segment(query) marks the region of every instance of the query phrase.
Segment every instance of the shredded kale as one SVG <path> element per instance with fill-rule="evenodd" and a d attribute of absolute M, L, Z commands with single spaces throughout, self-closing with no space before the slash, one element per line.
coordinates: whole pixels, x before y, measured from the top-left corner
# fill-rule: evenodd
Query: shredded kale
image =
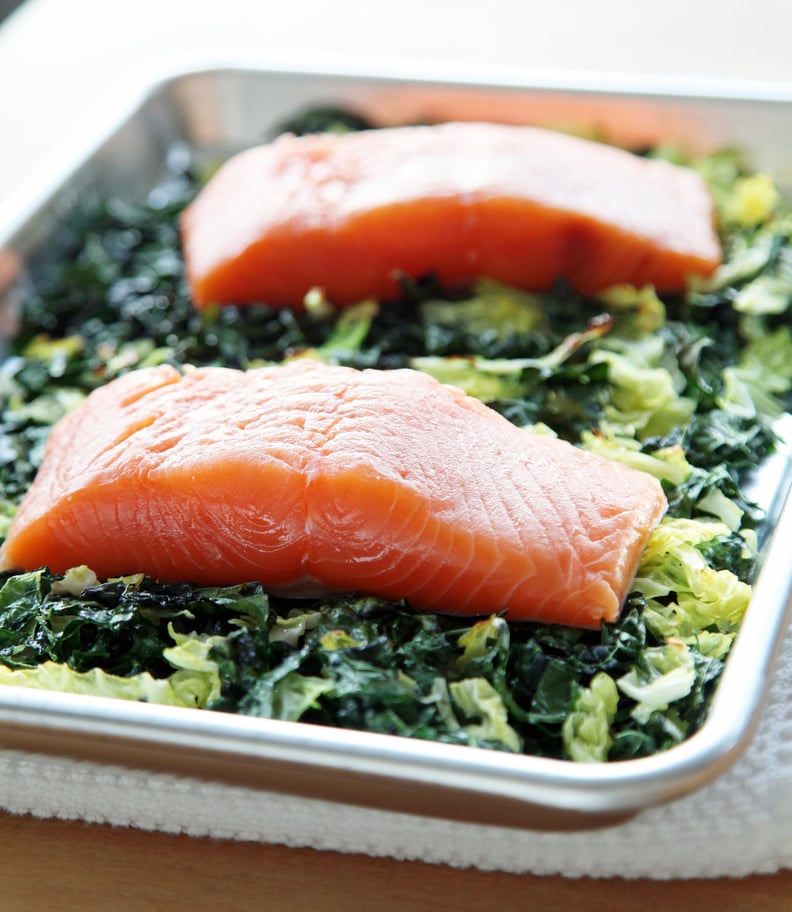
<path fill-rule="evenodd" d="M 276 598 L 254 582 L 224 589 L 159 583 L 142 576 L 98 581 L 88 568 L 76 568 L 62 577 L 43 570 L 0 577 L 0 682 L 97 693 L 578 760 L 628 759 L 668 749 L 700 728 L 748 599 L 756 570 L 755 536 L 763 512 L 745 493 L 745 479 L 778 445 L 773 422 L 792 407 L 792 350 L 788 312 L 792 294 L 792 221 L 766 186 L 730 156 L 685 160 L 708 178 L 717 202 L 727 260 L 711 281 L 694 283 L 686 294 L 660 298 L 650 289 L 617 288 L 597 299 L 583 298 L 561 281 L 551 293 L 530 295 L 486 281 L 450 297 L 431 275 L 403 282 L 401 297 L 338 311 L 319 296 L 300 312 L 258 304 L 197 311 L 189 301 L 178 244 L 178 215 L 196 192 L 200 172 L 183 156 L 173 156 L 173 174 L 136 205 L 109 198 L 75 213 L 46 258 L 36 261 L 18 335 L 0 372 L 0 533 L 4 535 L 16 506 L 35 476 L 50 427 L 94 388 L 131 369 L 161 363 L 252 367 L 305 354 L 354 367 L 419 368 L 468 390 L 517 425 L 558 436 L 654 473 L 663 483 L 670 504 L 668 517 L 652 538 L 621 618 L 597 631 L 504 621 L 497 604 L 488 618 L 465 618 L 414 612 L 409 605 L 365 596 L 299 600 Z M 279 128 L 290 131 L 369 129 L 372 125 L 354 113 L 329 109 L 306 112 Z M 681 158 L 675 150 L 649 150 L 645 153 Z"/>
<path fill-rule="evenodd" d="M 318 107 L 310 107 L 294 115 L 279 123 L 273 130 L 269 131 L 270 138 L 274 138 L 281 134 L 290 133 L 298 136 L 313 133 L 338 133 L 353 132 L 373 128 L 373 124 L 370 119 L 361 113 L 342 107 L 330 105 Z"/>

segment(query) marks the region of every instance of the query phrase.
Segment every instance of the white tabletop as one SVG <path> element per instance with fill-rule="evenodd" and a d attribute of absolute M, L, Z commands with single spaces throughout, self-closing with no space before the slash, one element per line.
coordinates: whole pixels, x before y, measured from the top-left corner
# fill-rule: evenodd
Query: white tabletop
<path fill-rule="evenodd" d="M 36 171 L 48 156 L 57 154 L 58 141 L 83 127 L 97 103 L 118 86 L 153 68 L 169 68 L 194 55 L 230 56 L 239 53 L 268 62 L 407 62 L 415 64 L 527 69 L 598 75 L 608 74 L 715 79 L 792 82 L 792 55 L 788 50 L 792 28 L 792 4 L 786 0 L 570 0 L 552 3 L 516 0 L 399 0 L 388 5 L 359 0 L 227 0 L 215 5 L 188 0 L 136 0 L 132 4 L 98 0 L 29 0 L 0 27 L 0 200 Z"/>

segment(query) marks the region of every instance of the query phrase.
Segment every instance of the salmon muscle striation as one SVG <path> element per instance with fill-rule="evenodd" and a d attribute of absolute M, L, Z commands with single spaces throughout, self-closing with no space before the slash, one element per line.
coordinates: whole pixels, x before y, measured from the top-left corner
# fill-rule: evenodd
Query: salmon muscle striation
<path fill-rule="evenodd" d="M 219 169 L 181 216 L 181 235 L 188 282 L 195 305 L 261 302 L 298 309 L 308 291 L 319 287 L 334 304 L 344 305 L 370 297 L 385 299 L 400 295 L 400 276 L 416 280 L 433 273 L 446 288 L 461 288 L 484 276 L 527 290 L 548 290 L 561 276 L 583 294 L 595 294 L 614 284 L 654 285 L 659 292 L 682 290 L 691 274 L 709 275 L 722 260 L 711 197 L 703 179 L 692 170 L 663 161 L 643 158 L 612 146 L 540 128 L 478 123 L 451 123 L 432 126 L 397 127 L 339 135 L 280 136 L 275 142 L 240 152 Z"/>
<path fill-rule="evenodd" d="M 99 389 L 53 428 L 40 471 L 18 510 L 0 555 L 3 569 L 32 569 L 46 565 L 56 573 L 86 563 L 102 578 L 141 572 L 160 580 L 222 585 L 257 579 L 273 592 L 297 595 L 356 592 L 409 601 L 417 609 L 470 615 L 506 611 L 509 618 L 591 627 L 617 618 L 649 534 L 667 508 L 662 489 L 654 477 L 578 449 L 563 441 L 519 429 L 480 401 L 415 370 L 365 371 L 304 360 L 250 370 L 161 366 L 133 371 Z"/>

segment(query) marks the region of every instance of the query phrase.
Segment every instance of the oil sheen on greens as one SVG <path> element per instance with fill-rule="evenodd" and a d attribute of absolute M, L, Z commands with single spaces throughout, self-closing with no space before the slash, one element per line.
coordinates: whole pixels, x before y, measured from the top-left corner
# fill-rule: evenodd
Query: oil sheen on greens
<path fill-rule="evenodd" d="M 422 369 L 479 397 L 516 424 L 555 435 L 650 472 L 662 480 L 670 503 L 669 515 L 653 535 L 620 620 L 595 632 L 506 621 L 497 613 L 475 620 L 415 613 L 407 605 L 365 596 L 297 601 L 271 597 L 255 582 L 229 588 L 163 585 L 139 575 L 102 582 L 85 566 L 58 577 L 44 570 L 0 578 L 0 682 L 337 726 L 580 761 L 619 760 L 668 749 L 699 728 L 749 599 L 763 515 L 742 492 L 747 472 L 774 450 L 776 421 L 791 409 L 792 220 L 768 176 L 749 173 L 732 151 L 688 162 L 673 148 L 644 151 L 693 165 L 710 181 L 727 259 L 715 276 L 681 295 L 659 299 L 651 288 L 615 287 L 596 300 L 582 298 L 560 282 L 552 294 L 528 294 L 485 281 L 452 301 L 430 277 L 404 284 L 399 302 L 365 301 L 341 312 L 313 292 L 303 314 L 260 306 L 194 312 L 186 293 L 175 218 L 208 172 L 195 167 L 184 149 L 175 148 L 162 183 L 135 206 L 112 198 L 87 206 L 54 241 L 55 257 L 39 262 L 23 307 L 23 325 L 0 372 L 0 507 L 3 535 L 20 498 L 35 475 L 50 426 L 95 387 L 132 368 L 161 363 L 223 364 L 243 368 L 305 355 L 347 365 Z M 367 124 L 343 111 L 314 111 L 286 125 L 290 130 L 359 129 Z"/>

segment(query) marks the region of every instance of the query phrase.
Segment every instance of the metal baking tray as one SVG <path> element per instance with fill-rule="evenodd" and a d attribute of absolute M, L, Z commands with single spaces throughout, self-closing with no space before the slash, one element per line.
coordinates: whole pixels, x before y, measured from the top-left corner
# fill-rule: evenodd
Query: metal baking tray
<path fill-rule="evenodd" d="M 703 728 L 686 742 L 656 756 L 608 764 L 586 765 L 309 725 L 15 688 L 0 688 L 0 746 L 171 773 L 338 802 L 465 821 L 537 829 L 573 830 L 612 824 L 698 788 L 724 771 L 748 744 L 758 722 L 766 689 L 792 606 L 792 570 L 787 547 L 792 539 L 792 501 L 784 508 L 792 478 L 789 454 L 780 456 L 762 473 L 755 493 L 767 507 L 769 533 L 764 540 L 762 566 L 755 593 Z M 13 332 L 16 297 L 24 284 L 26 267 L 86 194 L 110 193 L 138 199 L 160 178 L 173 143 L 185 143 L 199 155 L 225 154 L 261 141 L 275 124 L 307 105 L 347 104 L 383 124 L 422 119 L 479 119 L 592 129 L 615 142 L 640 147 L 656 141 L 681 142 L 693 149 L 739 144 L 756 167 L 769 170 L 784 189 L 792 188 L 792 87 L 627 83 L 619 79 L 584 85 L 512 71 L 506 74 L 311 71 L 302 67 L 265 68 L 237 63 L 185 68 L 118 92 L 31 183 L 0 205 L 0 335 Z"/>

